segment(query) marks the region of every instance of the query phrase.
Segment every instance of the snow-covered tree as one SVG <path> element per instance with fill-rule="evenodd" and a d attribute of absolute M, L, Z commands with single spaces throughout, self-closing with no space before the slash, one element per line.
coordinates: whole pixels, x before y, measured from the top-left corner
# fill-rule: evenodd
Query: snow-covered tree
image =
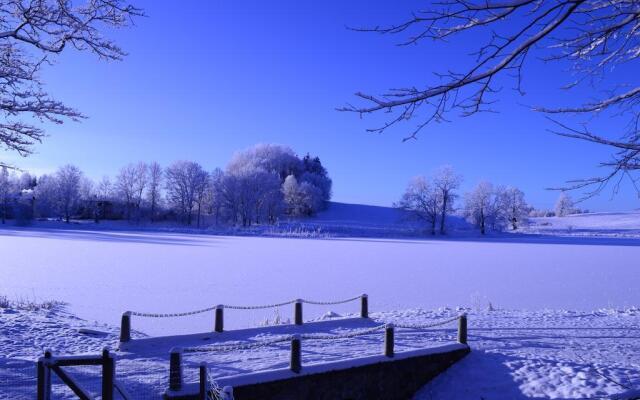
<path fill-rule="evenodd" d="M 456 173 L 451 166 L 446 165 L 441 167 L 434 173 L 433 180 L 433 185 L 440 193 L 440 199 L 441 203 L 440 208 L 440 233 L 444 235 L 446 226 L 446 217 L 453 209 L 454 203 L 457 196 L 456 191 L 462 182 L 462 176 Z"/>
<path fill-rule="evenodd" d="M 413 218 L 426 222 L 430 228 L 431 234 L 435 235 L 438 218 L 441 212 L 441 191 L 431 182 L 424 176 L 418 176 L 411 180 L 400 200 L 396 206 L 408 213 Z"/>
<path fill-rule="evenodd" d="M 46 136 L 42 128 L 32 124 L 33 120 L 47 121 L 58 125 L 66 119 L 76 120 L 83 117 L 78 111 L 51 97 L 44 90 L 41 69 L 48 65 L 54 65 L 56 56 L 70 49 L 92 53 L 102 60 L 121 60 L 126 53 L 106 36 L 113 28 L 130 26 L 134 17 L 143 15 L 141 10 L 121 0 L 96 0 L 79 2 L 42 0 L 38 1 L 0 1 L 0 68 L 1 72 L 0 87 L 0 113 L 2 117 L 0 124 L 0 148 L 12 150 L 23 156 L 31 154 L 33 144 L 41 141 Z"/>
<path fill-rule="evenodd" d="M 494 187 L 491 183 L 483 181 L 478 184 L 473 190 L 465 195 L 465 200 L 464 211 L 468 221 L 477 226 L 480 230 L 481 234 L 485 234 L 487 229 L 495 215 L 495 191 Z"/>
<path fill-rule="evenodd" d="M 81 183 L 83 175 L 79 168 L 70 164 L 59 168 L 55 175 L 58 189 L 57 193 L 58 199 L 58 206 L 61 214 L 67 223 L 69 223 L 71 215 L 76 209 L 80 199 Z"/>
<path fill-rule="evenodd" d="M 193 214 L 194 208 L 199 205 L 199 201 L 208 181 L 208 174 L 199 163 L 189 161 L 176 161 L 165 170 L 165 182 L 167 202 L 173 207 L 188 225 L 192 225 Z M 198 206 L 198 211 L 202 208 Z"/>
<path fill-rule="evenodd" d="M 8 169 L 6 166 L 0 166 L 0 215 L 2 224 L 5 224 L 7 217 L 11 191 L 11 184 Z"/>
<path fill-rule="evenodd" d="M 152 222 L 154 221 L 161 198 L 161 191 L 163 176 L 163 171 L 161 166 L 156 162 L 151 162 L 148 167 L 148 183 L 147 200 L 149 204 L 150 210 L 150 218 Z"/>
<path fill-rule="evenodd" d="M 301 161 L 296 154 L 290 147 L 276 144 L 258 144 L 250 148 L 235 154 L 225 169 L 228 171 L 241 171 L 260 170 L 277 174 L 283 182 L 286 177 L 292 174 L 298 177 L 302 170 L 302 165 Z"/>
<path fill-rule="evenodd" d="M 269 187 L 274 181 L 270 176 L 263 173 L 277 175 L 281 186 L 288 176 L 294 176 L 298 185 L 299 195 L 305 197 L 304 212 L 301 208 L 303 203 L 291 204 L 285 208 L 296 215 L 311 215 L 324 207 L 331 197 L 332 183 L 325 168 L 318 157 L 313 157 L 308 154 L 301 160 L 292 149 L 286 146 L 270 144 L 260 144 L 236 154 L 226 168 L 226 174 L 235 175 L 239 181 L 235 182 L 235 187 L 239 190 L 247 185 L 256 188 L 256 182 L 252 182 L 252 176 L 259 174 L 267 178 Z M 268 191 L 272 211 L 268 220 L 276 218 L 275 211 L 283 209 L 279 204 L 279 195 L 272 191 Z M 245 216 L 249 214 L 259 218 L 255 210 L 245 213 L 243 204 L 248 203 L 262 202 L 264 196 L 259 196 L 250 200 L 242 198 L 239 211 Z"/>
<path fill-rule="evenodd" d="M 513 230 L 516 230 L 529 213 L 529 208 L 524 198 L 524 193 L 516 187 L 507 187 L 502 194 L 501 205 L 503 209 L 503 214 Z"/>
<path fill-rule="evenodd" d="M 58 182 L 56 176 L 57 175 L 51 175 L 43 174 L 37 180 L 37 184 L 34 190 L 34 194 L 36 203 L 36 216 L 41 217 L 49 217 L 60 216 L 58 204 L 59 192 Z"/>
<path fill-rule="evenodd" d="M 563 191 L 560 194 L 555 206 L 555 216 L 562 217 L 573 213 L 574 209 L 574 202 L 568 194 Z"/>
<path fill-rule="evenodd" d="M 140 209 L 143 198 L 144 191 L 148 181 L 148 166 L 141 162 L 136 164 L 129 164 L 121 169 L 117 176 L 115 185 L 118 196 L 126 204 L 126 212 L 127 220 L 131 220 L 134 209 L 136 212 L 136 218 L 140 219 Z"/>

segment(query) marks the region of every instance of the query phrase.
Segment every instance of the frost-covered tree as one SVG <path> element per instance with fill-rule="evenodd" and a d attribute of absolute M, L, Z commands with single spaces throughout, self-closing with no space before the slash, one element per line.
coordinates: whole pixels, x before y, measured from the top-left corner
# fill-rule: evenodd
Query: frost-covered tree
<path fill-rule="evenodd" d="M 113 197 L 113 184 L 108 176 L 103 176 L 97 185 L 96 190 L 99 199 L 104 201 L 109 200 Z"/>
<path fill-rule="evenodd" d="M 507 187 L 502 194 L 501 205 L 503 209 L 503 213 L 507 221 L 511 226 L 512 230 L 516 230 L 529 213 L 529 208 L 524 198 L 524 193 L 516 187 Z"/>
<path fill-rule="evenodd" d="M 179 215 L 188 225 L 192 224 L 194 210 L 199 204 L 200 197 L 203 192 L 208 180 L 208 174 L 199 163 L 189 161 L 176 161 L 165 170 L 165 182 L 167 202 L 176 210 Z"/>
<path fill-rule="evenodd" d="M 136 164 L 129 164 L 121 169 L 117 176 L 115 185 L 117 194 L 126 206 L 126 212 L 127 220 L 131 221 L 134 209 L 138 220 L 140 217 L 140 209 L 143 198 L 144 191 L 148 181 L 148 166 L 144 163 L 140 162 Z"/>
<path fill-rule="evenodd" d="M 332 193 L 332 181 L 328 175 L 328 172 L 321 162 L 318 156 L 312 157 L 307 153 L 302 160 L 302 168 L 303 172 L 300 176 L 300 182 L 307 182 L 319 189 L 321 194 L 320 196 L 321 206 L 323 206 L 331 199 Z"/>
<path fill-rule="evenodd" d="M 435 235 L 436 231 L 436 225 L 441 212 L 441 191 L 431 182 L 425 176 L 418 176 L 411 180 L 400 200 L 397 204 L 397 207 L 405 211 L 413 218 L 426 222 L 430 228 L 431 235 Z"/>
<path fill-rule="evenodd" d="M 83 175 L 78 167 L 71 165 L 65 165 L 57 170 L 55 177 L 58 189 L 57 191 L 59 211 L 67 223 L 69 223 L 71 215 L 76 209 L 80 200 L 81 188 L 81 184 Z"/>
<path fill-rule="evenodd" d="M 300 196 L 304 197 L 305 201 L 287 205 L 286 209 L 294 215 L 311 215 L 324 207 L 331 197 L 332 189 L 332 182 L 325 167 L 321 163 L 319 157 L 314 157 L 308 154 L 300 159 L 292 149 L 286 146 L 270 144 L 260 144 L 236 154 L 226 168 L 226 174 L 235 175 L 238 181 L 233 183 L 237 190 L 242 190 L 235 195 L 241 195 L 244 187 L 248 186 L 257 187 L 252 177 L 261 174 L 268 179 L 266 186 L 270 186 L 275 181 L 268 175 L 264 175 L 264 173 L 278 176 L 280 185 L 284 185 L 286 177 L 293 176 L 296 180 Z M 239 196 L 239 202 L 235 207 L 243 216 L 239 219 L 248 218 L 251 214 L 254 218 L 260 218 L 260 214 L 253 210 L 246 210 L 245 204 L 252 204 L 261 208 L 264 196 L 258 196 L 248 200 L 243 196 Z M 277 193 L 268 189 L 270 203 L 270 215 L 267 220 L 275 220 L 277 211 L 282 210 Z M 226 186 L 231 188 L 231 182 Z M 252 196 L 249 192 L 247 196 Z"/>
<path fill-rule="evenodd" d="M 570 196 L 566 192 L 561 192 L 555 206 L 555 216 L 560 217 L 566 216 L 574 212 L 574 203 Z"/>
<path fill-rule="evenodd" d="M 0 169 L 0 215 L 2 224 L 5 224 L 7 217 L 11 191 L 11 184 L 8 169 L 6 166 L 1 166 Z"/>
<path fill-rule="evenodd" d="M 34 190 L 36 205 L 36 216 L 41 217 L 50 217 L 59 216 L 58 200 L 59 194 L 58 196 L 59 189 L 57 179 L 55 175 L 51 175 L 43 174 L 37 180 L 37 184 Z"/>
<path fill-rule="evenodd" d="M 236 153 L 225 169 L 228 171 L 241 171 L 260 170 L 277 174 L 283 182 L 286 177 L 292 174 L 298 177 L 302 169 L 302 163 L 296 154 L 290 147 L 276 144 L 257 144 L 249 149 Z"/>
<path fill-rule="evenodd" d="M 163 176 L 163 171 L 161 166 L 156 162 L 151 162 L 148 167 L 148 183 L 147 200 L 149 204 L 150 210 L 150 218 L 153 223 L 156 216 L 158 209 L 159 203 L 161 199 L 161 191 Z"/>
<path fill-rule="evenodd" d="M 209 207 L 209 214 L 213 215 L 215 226 L 218 226 L 220 221 L 221 215 L 225 204 L 223 191 L 224 173 L 220 168 L 216 168 L 210 175 L 208 190 L 208 195 L 209 197 L 207 203 Z"/>
<path fill-rule="evenodd" d="M 446 165 L 441 167 L 434 173 L 433 180 L 433 185 L 440 193 L 440 199 L 441 203 L 440 208 L 440 233 L 444 235 L 446 226 L 446 217 L 453 209 L 454 203 L 457 196 L 456 190 L 457 190 L 462 182 L 462 176 L 456 173 L 451 166 Z"/>
<path fill-rule="evenodd" d="M 33 145 L 42 140 L 45 135 L 43 129 L 30 123 L 33 119 L 60 124 L 66 119 L 76 120 L 83 117 L 80 112 L 49 96 L 45 91 L 40 71 L 43 67 L 54 64 L 55 57 L 68 49 L 90 52 L 103 60 L 121 60 L 126 53 L 105 35 L 113 28 L 129 26 L 133 17 L 143 15 L 141 10 L 121 0 L 95 0 L 76 3 L 69 1 L 43 0 L 33 1 L 5 0 L 0 2 L 0 101 L 0 112 L 3 116 L 0 125 L 0 147 L 15 151 L 24 156 L 31 154 Z"/>
<path fill-rule="evenodd" d="M 482 181 L 473 190 L 465 195 L 464 213 L 470 223 L 472 223 L 478 227 L 483 235 L 486 233 L 487 228 L 495 218 L 496 204 L 495 200 L 496 198 L 494 186 L 491 183 Z"/>

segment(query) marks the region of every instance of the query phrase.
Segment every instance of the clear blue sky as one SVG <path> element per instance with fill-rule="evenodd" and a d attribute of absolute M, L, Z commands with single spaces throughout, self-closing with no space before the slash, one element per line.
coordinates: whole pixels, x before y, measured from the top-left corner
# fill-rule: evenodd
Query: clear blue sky
<path fill-rule="evenodd" d="M 49 128 L 50 135 L 33 156 L 20 160 L 6 152 L 11 161 L 35 172 L 51 171 L 65 163 L 75 163 L 93 178 L 115 174 L 122 165 L 132 161 L 158 161 L 165 165 L 177 159 L 196 160 L 209 169 L 224 167 L 234 151 L 262 142 L 288 144 L 299 153 L 318 154 L 334 179 L 334 201 L 389 205 L 398 198 L 411 176 L 428 173 L 441 164 L 451 164 L 465 177 L 464 191 L 484 178 L 498 184 L 512 184 L 524 190 L 530 203 L 538 207 L 552 207 L 558 194 L 544 190 L 570 179 L 597 175 L 596 165 L 611 153 L 608 149 L 555 136 L 547 131 L 551 124 L 522 105 L 586 94 L 558 94 L 557 87 L 566 82 L 562 69 L 534 63 L 524 84 L 529 96 L 522 98 L 505 88 L 496 107 L 500 112 L 434 125 L 422 133 L 418 141 L 402 143 L 401 139 L 412 124 L 381 135 L 364 132 L 367 127 L 376 126 L 382 119 L 337 112 L 334 108 L 354 99 L 353 93 L 360 90 L 376 94 L 388 88 L 434 82 L 431 73 L 467 63 L 465 43 L 443 44 L 426 43 L 406 48 L 394 45 L 400 38 L 352 32 L 346 26 L 375 25 L 399 21 L 422 2 L 331 1 L 327 2 L 198 1 L 178 2 L 137 1 L 149 16 L 137 21 L 136 27 L 115 32 L 114 37 L 129 54 L 123 63 L 100 63 L 91 55 L 68 52 L 43 73 L 49 93 L 86 113 L 88 120 Z M 640 207 L 636 193 L 626 184 L 613 200 L 609 192 L 583 205 L 593 210 L 627 210 Z"/>

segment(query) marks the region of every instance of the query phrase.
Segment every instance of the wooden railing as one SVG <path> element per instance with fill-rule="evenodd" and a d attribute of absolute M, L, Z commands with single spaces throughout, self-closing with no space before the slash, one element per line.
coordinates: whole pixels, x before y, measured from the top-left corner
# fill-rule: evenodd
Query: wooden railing
<path fill-rule="evenodd" d="M 102 385 L 101 386 L 101 400 L 113 400 L 115 389 L 119 392 L 122 398 L 126 399 L 130 399 L 123 387 L 115 380 L 115 360 L 112 354 L 105 348 L 101 355 L 91 356 L 92 355 L 70 356 L 53 356 L 50 350 L 45 351 L 44 356 L 38 359 L 37 366 L 37 400 L 51 400 L 52 372 L 59 377 L 62 382 L 69 387 L 78 398 L 82 400 L 91 400 L 94 398 L 91 393 L 81 386 L 79 382 L 63 368 L 77 366 L 101 366 Z"/>

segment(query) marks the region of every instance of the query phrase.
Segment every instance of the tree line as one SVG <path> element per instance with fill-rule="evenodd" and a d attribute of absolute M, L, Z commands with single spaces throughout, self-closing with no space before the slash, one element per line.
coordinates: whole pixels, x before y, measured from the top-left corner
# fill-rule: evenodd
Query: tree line
<path fill-rule="evenodd" d="M 570 196 L 565 192 L 561 192 L 554 211 L 542 210 L 537 210 L 527 204 L 524 193 L 516 187 L 510 186 L 495 185 L 486 181 L 481 181 L 471 190 L 463 195 L 461 207 L 456 207 L 456 203 L 460 196 L 458 191 L 463 180 L 462 176 L 458 174 L 449 165 L 438 168 L 431 176 L 417 176 L 410 181 L 400 199 L 394 206 L 404 211 L 408 218 L 425 224 L 432 235 L 446 233 L 447 217 L 454 213 L 463 216 L 467 221 L 475 226 L 483 235 L 490 231 L 501 231 L 506 229 L 517 230 L 531 217 L 565 216 L 588 211 L 577 209 Z"/>
<path fill-rule="evenodd" d="M 206 216 L 211 223 L 244 226 L 255 224 L 274 224 L 283 216 L 310 216 L 325 207 L 332 194 L 332 182 L 326 169 L 319 159 L 308 154 L 300 158 L 290 147 L 271 144 L 260 144 L 234 155 L 224 170 L 217 168 L 210 172 L 195 161 L 177 161 L 164 168 L 156 162 L 146 163 L 132 163 L 122 167 L 114 178 L 106 176 L 97 182 L 90 179 L 75 165 L 63 165 L 55 173 L 33 177 L 28 172 L 19 176 L 5 168 L 0 169 L 0 215 L 3 223 L 10 217 L 27 224 L 32 218 L 56 218 L 68 222 L 72 219 L 123 219 L 136 223 L 143 221 L 175 221 L 188 225 L 204 226 Z"/>

